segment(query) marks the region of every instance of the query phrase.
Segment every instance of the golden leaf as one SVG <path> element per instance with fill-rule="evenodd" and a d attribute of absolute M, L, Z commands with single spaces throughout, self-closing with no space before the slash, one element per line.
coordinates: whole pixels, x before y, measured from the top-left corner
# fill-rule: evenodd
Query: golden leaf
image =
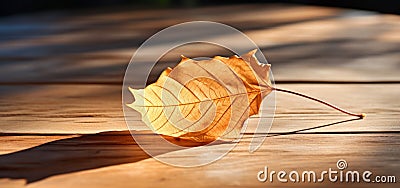
<path fill-rule="evenodd" d="M 217 56 L 212 59 L 198 61 L 187 58 L 183 56 L 179 64 L 174 69 L 168 68 L 162 72 L 158 80 L 144 89 L 129 89 L 134 96 L 135 100 L 132 104 L 127 105 L 140 113 L 141 113 L 143 122 L 156 133 L 168 136 L 191 140 L 197 142 L 211 142 L 219 138 L 224 139 L 237 139 L 244 122 L 250 116 L 258 113 L 262 99 L 272 91 L 271 83 L 269 78 L 270 64 L 260 64 L 255 56 L 256 49 L 246 54 L 240 57 L 234 56 L 228 58 Z"/>

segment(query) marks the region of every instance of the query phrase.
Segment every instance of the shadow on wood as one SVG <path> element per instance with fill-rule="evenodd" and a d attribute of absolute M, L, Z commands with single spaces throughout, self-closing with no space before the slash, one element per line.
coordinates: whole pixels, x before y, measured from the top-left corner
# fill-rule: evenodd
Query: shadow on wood
<path fill-rule="evenodd" d="M 322 125 L 309 128 L 301 129 L 293 131 L 284 132 L 276 133 L 271 133 L 267 136 L 269 137 L 280 136 L 284 135 L 288 135 L 302 133 L 302 132 L 312 130 L 330 126 L 344 123 L 359 120 L 363 119 L 361 118 L 355 118 L 351 119 L 345 120 Z M 336 132 L 331 132 L 329 133 L 333 134 Z M 353 132 L 345 132 L 350 134 Z"/>
<path fill-rule="evenodd" d="M 266 137 L 272 137 L 288 135 L 301 134 L 321 134 L 325 133 L 332 134 L 346 134 L 365 133 L 370 133 L 373 131 L 363 132 L 354 132 L 350 131 L 344 132 L 331 132 L 333 131 L 325 132 L 304 132 L 306 131 L 313 130 L 326 127 L 330 127 L 331 126 L 340 124 L 354 121 L 361 120 L 361 118 L 354 118 L 352 119 L 344 120 L 326 124 L 321 125 L 292 131 L 282 132 L 268 132 L 267 134 L 265 133 L 244 133 L 245 138 L 264 137 L 266 134 Z M 385 132 L 380 131 L 378 132 L 373 132 L 376 133 L 387 133 Z"/>
<path fill-rule="evenodd" d="M 95 134 L 86 135 L 65 139 L 63 139 L 47 143 L 28 149 L 0 156 L 0 178 L 25 179 L 30 183 L 55 175 L 75 172 L 128 163 L 134 163 L 151 157 L 145 153 L 133 139 L 129 131 L 112 131 Z M 190 143 L 187 140 L 164 137 L 169 141 L 182 146 L 199 146 L 199 143 Z M 135 134 L 139 134 L 150 142 L 158 135 L 148 132 L 136 131 Z M 158 155 L 173 151 L 163 149 Z M 218 144 L 221 142 L 216 142 L 212 144 Z M 158 144 L 162 148 L 162 143 Z"/>

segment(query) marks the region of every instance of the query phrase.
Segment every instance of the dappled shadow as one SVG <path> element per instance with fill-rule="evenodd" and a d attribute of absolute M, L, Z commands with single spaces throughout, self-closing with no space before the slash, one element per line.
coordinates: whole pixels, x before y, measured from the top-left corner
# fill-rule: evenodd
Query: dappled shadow
<path fill-rule="evenodd" d="M 347 22 L 355 18 L 368 18 L 372 13 L 360 13 L 355 11 L 291 5 L 285 4 L 264 4 L 262 5 L 243 5 L 212 7 L 206 7 L 187 9 L 166 9 L 140 10 L 127 7 L 118 9 L 88 10 L 75 13 L 66 12 L 62 14 L 50 13 L 12 17 L 0 20 L 0 84 L 24 83 L 37 82 L 45 84 L 49 82 L 60 83 L 70 82 L 79 83 L 121 84 L 126 66 L 136 48 L 150 36 L 163 28 L 182 22 L 196 20 L 207 20 L 221 22 L 235 27 L 244 32 L 257 42 L 278 75 L 286 75 L 285 79 L 299 77 L 291 72 L 286 71 L 300 65 L 304 67 L 318 65 L 314 68 L 315 72 L 331 70 L 336 65 L 342 65 L 348 72 L 355 71 L 355 61 L 369 57 L 380 57 L 391 58 L 398 48 L 398 43 L 381 40 L 376 40 L 390 30 L 391 24 L 383 21 L 384 25 L 376 28 L 373 24 L 357 25 L 345 24 L 358 22 Z M 213 49 L 201 48 L 187 49 L 185 54 L 195 51 L 194 55 L 211 57 L 214 53 Z M 361 70 L 357 68 L 357 73 L 368 75 L 372 72 L 385 71 L 384 66 L 380 66 L 381 71 L 368 64 Z M 157 65 L 150 76 L 150 81 L 154 81 L 161 72 L 164 65 Z M 180 53 L 176 58 L 164 60 L 170 66 L 174 66 L 178 61 Z M 184 39 L 194 37 L 189 33 L 184 35 L 180 34 L 172 37 Z M 222 32 L 210 37 L 220 37 L 225 34 Z M 322 27 L 333 27 L 328 31 Z M 320 78 L 309 76 L 314 80 Z"/>
<path fill-rule="evenodd" d="M 37 181 L 51 176 L 110 166 L 128 163 L 134 163 L 151 157 L 145 153 L 133 139 L 129 131 L 112 131 L 95 134 L 91 134 L 49 142 L 35 147 L 4 155 L 0 155 L 0 178 L 25 179 L 29 183 Z M 169 137 L 164 138 L 171 142 L 186 147 L 181 149 L 188 148 L 206 144 L 204 143 L 194 143 L 186 140 Z M 149 132 L 135 131 L 135 134 L 141 134 L 141 141 L 152 142 L 157 135 Z M 159 155 L 172 152 L 171 147 L 162 147 L 165 143 L 159 142 L 156 147 L 164 148 L 155 154 Z M 215 142 L 210 145 L 221 144 L 224 142 Z"/>
<path fill-rule="evenodd" d="M 109 10 L 102 12 L 93 11 L 81 12 L 77 14 L 68 13 L 54 16 L 53 20 L 46 17 L 52 17 L 51 13 L 31 17 L 11 18 L 0 20 L 1 43 L 0 48 L 0 62 L 1 71 L 0 82 L 39 82 L 88 81 L 93 82 L 116 81 L 121 82 L 127 64 L 134 50 L 151 35 L 166 27 L 186 21 L 197 20 L 192 18 L 206 15 L 210 18 L 205 20 L 222 22 L 238 28 L 242 31 L 256 31 L 260 29 L 266 29 L 305 22 L 329 19 L 340 15 L 328 12 L 320 15 L 308 16 L 308 10 L 301 7 L 289 5 L 266 5 L 260 6 L 250 5 L 215 7 L 190 9 L 152 10 L 145 11 L 125 9 L 119 10 Z M 278 20 L 253 18 L 254 14 L 276 15 Z M 283 17 L 284 12 L 300 15 L 296 17 Z M 188 35 L 177 35 L 173 37 L 186 38 L 192 38 L 189 32 Z M 223 31 L 217 35 L 224 35 Z M 236 17 L 242 19 L 232 19 Z"/>

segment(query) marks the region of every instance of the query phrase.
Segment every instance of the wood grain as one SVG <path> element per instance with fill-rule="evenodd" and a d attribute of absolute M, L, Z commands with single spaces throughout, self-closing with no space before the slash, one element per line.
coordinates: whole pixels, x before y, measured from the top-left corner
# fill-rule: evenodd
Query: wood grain
<path fill-rule="evenodd" d="M 47 85 L 45 86 L 0 86 L 3 91 L 0 100 L 0 116 L 4 119 L 0 123 L 0 132 L 5 133 L 65 133 L 70 134 L 93 133 L 118 130 L 127 130 L 124 120 L 124 116 L 122 111 L 121 86 L 99 85 Z M 281 84 L 276 86 L 305 93 L 323 99 L 351 111 L 368 114 L 366 119 L 347 122 L 308 131 L 315 132 L 336 131 L 347 132 L 361 132 L 400 131 L 398 119 L 400 103 L 397 99 L 400 88 L 399 84 L 368 85 L 364 84 L 346 85 L 334 84 Z M 353 118 L 322 105 L 305 99 L 283 93 L 276 93 L 276 110 L 274 122 L 271 132 L 288 132 L 353 119 Z M 141 124 L 140 114 L 134 113 L 137 123 Z M 256 122 L 258 116 L 250 118 L 250 125 Z M 270 114 L 264 114 L 260 117 L 270 117 Z"/>
<path fill-rule="evenodd" d="M 132 139 L 131 135 L 123 131 L 112 132 L 112 130 L 126 130 L 120 107 L 120 87 L 107 85 L 73 86 L 31 86 L 35 90 L 27 88 L 24 94 L 2 95 L 2 117 L 8 120 L 1 123 L 3 135 L 0 139 L 7 145 L 2 145 L 0 160 L 0 176 L 7 185 L 21 185 L 21 178 L 29 187 L 76 186 L 95 187 L 99 186 L 128 187 L 132 184 L 146 186 L 150 178 L 153 186 L 163 186 L 179 180 L 177 187 L 184 187 L 189 182 L 195 181 L 198 187 L 204 187 L 221 185 L 228 186 L 265 186 L 272 183 L 259 183 L 256 178 L 256 173 L 266 165 L 276 170 L 297 169 L 309 169 L 320 171 L 330 167 L 335 167 L 336 161 L 343 158 L 355 169 L 371 169 L 378 174 L 398 174 L 399 134 L 398 109 L 399 103 L 395 102 L 400 85 L 396 84 L 378 85 L 331 85 L 283 84 L 282 87 L 307 93 L 314 96 L 327 99 L 341 106 L 352 110 L 365 112 L 369 115 L 363 120 L 352 120 L 352 118 L 315 103 L 293 96 L 277 93 L 277 110 L 271 132 L 260 149 L 251 155 L 248 151 L 252 130 L 248 130 L 246 136 L 228 156 L 213 164 L 198 168 L 178 168 L 169 166 L 148 157 Z M 190 148 L 192 149 L 162 153 L 163 157 L 172 157 L 203 152 L 201 148 Z M 142 132 L 150 144 L 155 135 Z M 283 184 L 276 182 L 272 186 L 296 186 L 296 184 Z M 218 145 L 206 147 L 208 149 L 218 149 Z M 252 117 L 249 124 L 258 118 Z M 328 182 L 322 185 L 337 185 Z M 7 86 L 19 90 L 18 86 Z M 18 122 L 18 126 L 13 126 L 12 122 Z M 313 184 L 303 184 L 309 186 L 317 186 Z M 34 102 L 24 106 L 29 101 Z M 53 109 L 51 115 L 48 109 Z M 11 99 L 18 101 L 13 103 Z"/>
<path fill-rule="evenodd" d="M 106 186 L 121 187 L 142 186 L 147 187 L 151 181 L 151 186 L 167 186 L 172 184 L 176 187 L 185 187 L 192 183 L 198 187 L 221 186 L 227 187 L 248 186 L 293 186 L 297 188 L 298 184 L 274 182 L 259 183 L 256 178 L 257 172 L 267 166 L 272 170 L 283 170 L 287 171 L 296 170 L 312 170 L 318 173 L 329 168 L 336 168 L 336 161 L 343 158 L 347 161 L 349 169 L 356 169 L 362 171 L 369 170 L 378 175 L 398 174 L 399 134 L 364 134 L 360 135 L 346 134 L 330 134 L 326 135 L 314 134 L 302 135 L 296 134 L 268 137 L 262 147 L 256 153 L 248 153 L 248 147 L 249 139 L 242 140 L 237 147 L 226 156 L 217 162 L 209 165 L 193 168 L 182 168 L 166 165 L 148 157 L 133 141 L 130 134 L 111 134 L 107 136 L 100 134 L 96 135 L 87 135 L 54 141 L 29 149 L 6 155 L 0 156 L 0 163 L 2 170 L 0 176 L 10 178 L 23 179 L 29 183 L 27 187 L 73 187 L 77 186 L 90 187 Z M 201 153 L 210 149 L 216 150 L 220 147 L 214 144 L 213 146 L 194 148 L 166 153 L 161 157 L 170 157 L 183 156 L 195 153 Z M 350 185 L 347 183 L 333 183 L 328 182 L 313 184 L 301 183 L 302 186 L 336 186 L 343 187 Z M 144 134 L 149 143 L 154 135 Z M 393 187 L 397 184 L 379 184 L 385 187 Z M 365 187 L 372 186 L 364 183 L 358 186 Z M 25 139 L 22 136 L 14 139 Z M 34 138 L 30 141 L 35 142 Z"/>
<path fill-rule="evenodd" d="M 317 172 L 335 167 L 339 159 L 346 159 L 350 170 L 370 170 L 376 175 L 395 175 L 399 183 L 400 105 L 398 98 L 400 90 L 400 57 L 398 51 L 400 44 L 400 17 L 363 11 L 319 7 L 277 4 L 273 5 L 243 5 L 161 10 L 132 10 L 128 8 L 55 13 L 39 13 L 31 15 L 12 16 L 0 19 L 0 187 L 190 187 L 355 187 L 398 187 L 398 183 L 393 184 L 339 183 L 301 183 L 257 182 L 256 174 L 266 166 L 273 170 L 313 170 Z M 194 168 L 179 168 L 163 164 L 148 156 L 132 138 L 127 131 L 122 110 L 121 85 L 125 68 L 132 54 L 145 39 L 161 29 L 171 25 L 192 20 L 206 20 L 222 22 L 234 26 L 245 33 L 258 44 L 271 64 L 278 87 L 301 92 L 327 101 L 354 112 L 362 112 L 368 114 L 364 120 L 357 120 L 314 102 L 281 93 L 276 93 L 276 111 L 270 133 L 259 150 L 249 154 L 249 144 L 254 132 L 254 126 L 260 118 L 268 118 L 272 114 L 264 114 L 251 117 L 244 138 L 227 156 L 212 164 Z M 181 54 L 191 57 L 201 56 L 228 55 L 226 50 L 214 46 L 182 46 L 165 55 L 153 70 L 150 79 L 155 79 L 163 68 L 177 63 Z M 205 150 L 220 150 L 223 144 L 169 151 L 160 145 L 159 157 L 174 158 L 179 156 L 202 156 Z M 144 144 L 152 144 L 156 135 L 142 130 L 135 132 L 144 139 Z M 132 116 L 139 127 L 144 125 L 137 114 Z M 181 157 L 182 161 L 190 157 Z"/>

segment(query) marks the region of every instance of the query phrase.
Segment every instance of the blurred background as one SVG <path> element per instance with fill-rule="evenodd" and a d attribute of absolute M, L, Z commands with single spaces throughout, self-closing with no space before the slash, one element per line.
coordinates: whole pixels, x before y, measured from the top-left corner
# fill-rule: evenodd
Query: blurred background
<path fill-rule="evenodd" d="M 322 0 L 248 1 L 233 0 L 229 1 L 167 0 L 134 1 L 130 0 L 71 1 L 29 0 L 16 0 L 0 2 L 0 83 L 6 84 L 25 83 L 92 83 L 121 84 L 125 69 L 133 53 L 147 38 L 164 28 L 179 23 L 196 20 L 215 21 L 230 25 L 245 33 L 258 45 L 273 67 L 277 82 L 311 82 L 322 81 L 367 82 L 371 81 L 394 82 L 400 80 L 398 72 L 399 66 L 399 15 L 400 1 L 348 0 L 327 1 Z M 189 57 L 201 56 L 230 55 L 224 51 L 208 47 L 200 48 L 191 48 L 187 47 L 163 58 L 153 72 L 149 81 L 153 81 L 164 67 L 176 64 L 179 60 L 179 54 L 184 54 Z"/>
<path fill-rule="evenodd" d="M 96 1 L 84 0 L 62 0 L 58 1 L 46 0 L 17 0 L 15 1 L 4 1 L 0 3 L 0 15 L 7 15 L 21 13 L 42 11 L 45 10 L 56 10 L 75 9 L 99 7 L 120 6 L 126 6 L 138 8 L 156 8 L 179 7 L 193 7 L 206 6 L 230 4 L 257 3 L 291 3 L 315 5 L 339 7 L 359 9 L 376 11 L 384 13 L 400 14 L 400 2 L 396 0 L 386 0 L 382 1 L 372 0 L 337 0 L 333 1 L 329 0 L 262 0 L 264 1 L 256 0 L 222 0 L 218 1 L 204 0 L 100 0 Z"/>

